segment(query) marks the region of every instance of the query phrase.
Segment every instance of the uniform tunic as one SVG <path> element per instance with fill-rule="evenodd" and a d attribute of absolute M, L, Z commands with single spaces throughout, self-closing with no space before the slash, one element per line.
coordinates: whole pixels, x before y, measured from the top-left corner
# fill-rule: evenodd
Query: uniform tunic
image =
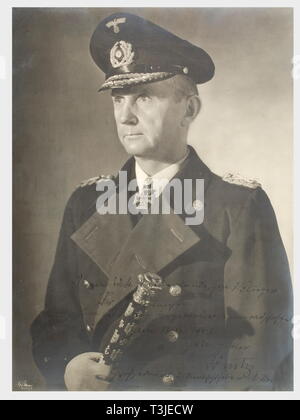
<path fill-rule="evenodd" d="M 99 196 L 94 184 L 77 188 L 71 196 L 66 206 L 54 263 L 49 280 L 44 310 L 32 323 L 33 354 L 36 363 L 46 379 L 49 389 L 64 389 L 63 377 L 66 364 L 75 356 L 84 352 L 103 350 L 137 286 L 137 275 L 146 271 L 158 273 L 163 278 L 163 290 L 155 296 L 116 368 L 110 389 L 115 390 L 287 390 L 292 388 L 292 338 L 291 334 L 292 296 L 289 267 L 273 209 L 266 194 L 260 187 L 252 188 L 227 182 L 210 171 L 190 146 L 190 152 L 185 164 L 176 177 L 180 179 L 204 179 L 204 222 L 199 225 L 185 225 L 186 214 L 165 214 L 134 216 L 129 214 L 101 215 L 96 211 L 96 202 Z M 135 177 L 135 163 L 132 157 L 121 170 L 128 172 L 128 182 Z"/>

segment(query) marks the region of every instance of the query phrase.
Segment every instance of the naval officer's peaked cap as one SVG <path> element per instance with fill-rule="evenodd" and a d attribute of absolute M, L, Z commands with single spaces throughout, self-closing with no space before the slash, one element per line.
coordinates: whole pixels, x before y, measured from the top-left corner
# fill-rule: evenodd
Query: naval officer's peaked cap
<path fill-rule="evenodd" d="M 99 90 L 120 88 L 167 79 L 178 74 L 188 76 L 197 84 L 205 83 L 213 77 L 215 68 L 212 59 L 202 48 L 198 47 L 151 22 L 133 14 L 125 13 L 116 13 L 102 20 L 96 28 L 91 38 L 90 45 L 90 52 L 96 64 L 105 74 L 105 82 Z"/>

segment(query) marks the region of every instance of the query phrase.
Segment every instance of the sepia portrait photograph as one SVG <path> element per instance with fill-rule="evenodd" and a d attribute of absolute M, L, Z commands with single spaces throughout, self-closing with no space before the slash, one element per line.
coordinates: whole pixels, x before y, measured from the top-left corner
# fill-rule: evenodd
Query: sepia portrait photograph
<path fill-rule="evenodd" d="M 133 391 L 239 391 L 293 391 L 293 143 L 293 74 L 294 16 L 292 7 L 58 7 L 14 7 L 12 11 L 13 133 L 13 391 Z"/>

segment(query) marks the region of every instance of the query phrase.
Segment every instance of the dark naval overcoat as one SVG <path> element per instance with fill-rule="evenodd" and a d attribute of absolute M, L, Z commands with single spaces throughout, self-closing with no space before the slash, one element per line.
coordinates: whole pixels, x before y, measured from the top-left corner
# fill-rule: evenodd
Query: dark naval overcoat
<path fill-rule="evenodd" d="M 128 304 L 137 285 L 137 275 L 147 271 L 158 273 L 163 281 L 163 288 L 153 299 L 115 370 L 110 390 L 239 390 L 287 390 L 292 388 L 292 337 L 291 333 L 292 303 L 291 282 L 287 259 L 278 228 L 274 211 L 266 194 L 261 187 L 253 185 L 245 186 L 227 182 L 212 172 L 199 158 L 192 147 L 185 165 L 176 177 L 180 179 L 204 179 L 204 222 L 199 225 L 186 225 L 185 214 L 164 214 L 136 216 L 125 214 L 99 214 L 96 210 L 96 202 L 99 196 L 94 183 L 77 188 L 68 201 L 65 211 L 55 258 L 49 281 L 44 309 L 32 323 L 33 356 L 37 365 L 45 377 L 50 389 L 64 389 L 64 372 L 66 364 L 75 356 L 84 352 L 103 350 Z M 129 181 L 135 177 L 134 157 L 121 169 L 127 172 Z"/>

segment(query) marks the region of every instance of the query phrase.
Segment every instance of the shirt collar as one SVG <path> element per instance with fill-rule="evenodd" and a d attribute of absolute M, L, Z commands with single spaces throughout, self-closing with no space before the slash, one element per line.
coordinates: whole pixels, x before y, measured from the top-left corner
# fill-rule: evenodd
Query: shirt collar
<path fill-rule="evenodd" d="M 155 196 L 159 196 L 163 190 L 170 181 L 182 167 L 189 154 L 189 148 L 186 154 L 183 158 L 176 162 L 163 169 L 150 177 L 153 181 L 153 188 Z M 143 186 L 147 177 L 148 179 L 150 176 L 146 174 L 140 166 L 136 160 L 135 163 L 135 170 L 137 183 L 139 191 L 142 191 Z"/>

